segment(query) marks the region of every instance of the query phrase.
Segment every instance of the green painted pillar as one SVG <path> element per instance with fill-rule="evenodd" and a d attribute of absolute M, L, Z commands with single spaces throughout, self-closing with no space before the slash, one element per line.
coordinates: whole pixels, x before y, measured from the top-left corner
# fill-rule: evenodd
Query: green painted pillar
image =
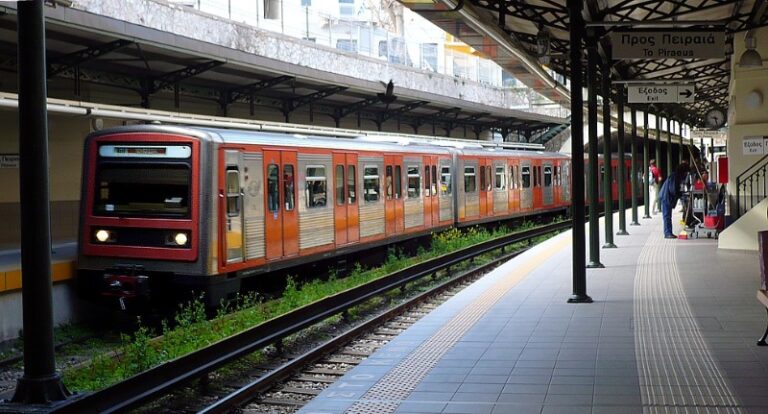
<path fill-rule="evenodd" d="M 591 32 L 587 39 L 588 59 L 587 71 L 588 89 L 588 126 L 589 178 L 589 261 L 586 268 L 600 268 L 605 267 L 600 261 L 599 236 L 598 207 L 599 203 L 598 190 L 598 159 L 597 114 L 597 82 L 596 78 L 598 53 L 596 40 Z"/>
<path fill-rule="evenodd" d="M 643 152 L 644 150 L 643 176 L 645 177 L 644 184 L 644 219 L 651 219 L 650 210 L 650 196 L 649 187 L 651 178 L 649 175 L 649 163 L 650 159 L 649 154 L 649 117 L 648 108 L 645 108 L 643 115 L 644 117 Z M 658 155 L 658 147 L 657 149 L 657 157 Z"/>
<path fill-rule="evenodd" d="M 625 193 L 626 174 L 625 157 L 625 134 L 624 129 L 625 125 L 624 120 L 624 88 L 622 84 L 619 88 L 617 103 L 618 133 L 618 170 L 618 175 L 617 179 L 618 187 L 618 209 L 619 229 L 616 235 L 628 235 L 626 228 Z"/>
<path fill-rule="evenodd" d="M 604 198 L 604 210 L 605 214 L 604 219 L 605 241 L 603 248 L 616 248 L 613 238 L 613 194 L 612 190 L 613 178 L 612 160 L 611 105 L 610 101 L 611 91 L 610 56 L 607 56 L 605 61 L 602 66 L 602 85 L 603 107 L 604 164 L 604 174 L 603 178 Z"/>
<path fill-rule="evenodd" d="M 636 109 L 630 106 L 632 130 L 630 143 L 631 147 L 631 172 L 632 220 L 630 224 L 632 226 L 640 225 L 638 218 L 638 198 L 641 191 L 638 191 L 639 178 L 638 170 L 637 147 L 638 140 L 637 133 L 637 122 Z M 645 155 L 647 156 L 647 151 Z"/>

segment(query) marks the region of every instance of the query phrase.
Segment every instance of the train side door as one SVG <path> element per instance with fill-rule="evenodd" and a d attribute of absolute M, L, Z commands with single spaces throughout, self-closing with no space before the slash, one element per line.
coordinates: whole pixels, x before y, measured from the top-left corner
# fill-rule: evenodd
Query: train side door
<path fill-rule="evenodd" d="M 234 150 L 224 150 L 225 163 L 224 178 L 224 189 L 220 195 L 224 202 L 223 213 L 225 225 L 224 249 L 226 253 L 226 263 L 230 264 L 244 261 L 244 243 L 243 194 L 242 157 L 240 151 Z"/>
<path fill-rule="evenodd" d="M 478 178 L 479 212 L 480 217 L 486 217 L 488 212 L 488 205 L 487 198 L 488 190 L 487 173 L 490 166 L 487 165 L 487 159 L 481 157 L 478 161 L 479 167 Z"/>
<path fill-rule="evenodd" d="M 525 211 L 531 209 L 533 206 L 533 191 L 532 184 L 533 170 L 531 161 L 525 160 L 520 163 L 520 178 L 521 182 L 520 195 L 520 210 Z"/>
<path fill-rule="evenodd" d="M 353 154 L 333 153 L 334 177 L 334 194 L 335 198 L 334 207 L 335 237 L 335 241 L 337 245 L 341 245 L 358 241 L 359 239 L 359 215 L 357 197 L 357 156 Z"/>
<path fill-rule="evenodd" d="M 437 225 L 439 221 L 439 209 L 437 189 L 437 169 L 438 157 L 434 156 L 423 156 L 424 167 L 422 176 L 423 180 L 424 224 L 425 228 L 430 228 Z"/>
<path fill-rule="evenodd" d="M 399 233 L 404 230 L 404 207 L 402 189 L 403 189 L 402 156 L 388 155 L 384 157 L 385 161 L 385 208 L 386 230 L 387 235 Z"/>
<path fill-rule="evenodd" d="M 265 251 L 267 261 L 298 254 L 298 230 L 296 206 L 296 161 L 297 157 L 295 152 L 275 151 L 265 151 L 264 156 L 265 209 Z"/>
<path fill-rule="evenodd" d="M 542 205 L 551 206 L 554 202 L 553 179 L 553 165 L 551 161 L 545 161 L 540 168 L 543 169 L 543 173 L 542 200 Z"/>
<path fill-rule="evenodd" d="M 492 159 L 487 158 L 482 160 L 486 167 L 485 176 L 486 174 L 485 183 L 485 191 L 484 195 L 486 200 L 486 211 L 482 215 L 483 217 L 492 216 L 494 215 L 494 181 L 493 181 L 495 174 L 494 167 Z"/>

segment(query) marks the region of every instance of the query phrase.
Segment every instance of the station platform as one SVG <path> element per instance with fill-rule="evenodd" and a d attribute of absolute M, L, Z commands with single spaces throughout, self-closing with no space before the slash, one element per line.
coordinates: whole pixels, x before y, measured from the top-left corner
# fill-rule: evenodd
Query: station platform
<path fill-rule="evenodd" d="M 73 278 L 75 273 L 75 263 L 77 252 L 77 245 L 75 241 L 57 243 L 52 246 L 51 258 L 52 260 L 52 278 L 54 282 L 69 280 Z M 15 291 L 21 289 L 21 251 L 18 249 L 4 249 L 0 251 L 0 293 Z"/>
<path fill-rule="evenodd" d="M 755 252 L 718 250 L 716 239 L 663 239 L 661 214 L 649 219 L 640 219 L 640 226 L 628 226 L 629 236 L 614 236 L 617 249 L 601 249 L 601 261 L 606 268 L 587 270 L 587 290 L 594 304 L 567 304 L 572 291 L 572 232 L 562 233 L 504 264 L 443 304 L 321 393 L 299 412 L 305 414 L 336 413 L 542 413 L 768 413 L 768 394 L 764 380 L 768 377 L 768 348 L 755 346 L 766 325 L 766 309 L 755 299 L 759 281 L 759 261 Z M 680 231 L 677 211 L 672 219 Z"/>

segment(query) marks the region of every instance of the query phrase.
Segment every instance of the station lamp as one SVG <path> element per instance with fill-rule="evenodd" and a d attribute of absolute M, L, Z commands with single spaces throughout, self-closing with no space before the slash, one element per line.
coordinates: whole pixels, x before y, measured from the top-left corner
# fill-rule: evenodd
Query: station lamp
<path fill-rule="evenodd" d="M 756 39 L 752 30 L 749 30 L 745 36 L 745 44 L 746 50 L 740 58 L 739 62 L 739 66 L 743 68 L 757 68 L 762 67 L 762 58 L 760 54 L 756 51 Z"/>

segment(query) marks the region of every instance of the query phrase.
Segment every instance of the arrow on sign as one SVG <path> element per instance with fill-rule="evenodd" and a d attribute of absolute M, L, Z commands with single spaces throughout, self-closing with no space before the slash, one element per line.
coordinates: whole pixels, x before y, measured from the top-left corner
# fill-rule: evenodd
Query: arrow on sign
<path fill-rule="evenodd" d="M 693 92 L 689 89 L 684 89 L 678 93 L 686 98 L 690 98 L 692 96 Z"/>

